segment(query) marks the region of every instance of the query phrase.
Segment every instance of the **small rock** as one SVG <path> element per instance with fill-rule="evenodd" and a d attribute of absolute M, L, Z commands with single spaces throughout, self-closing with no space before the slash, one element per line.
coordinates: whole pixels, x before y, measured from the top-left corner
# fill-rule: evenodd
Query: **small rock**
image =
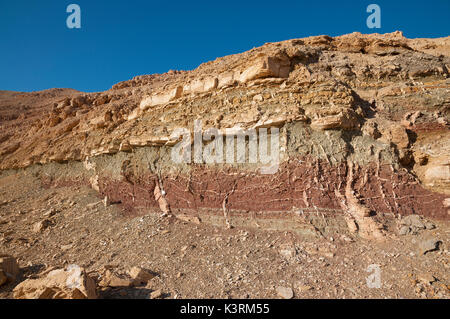
<path fill-rule="evenodd" d="M 50 220 L 46 219 L 43 220 L 34 224 L 33 227 L 33 232 L 38 233 L 42 232 L 43 231 L 49 226 L 51 225 Z"/>
<path fill-rule="evenodd" d="M 61 248 L 61 250 L 65 251 L 70 250 L 73 246 L 73 244 L 66 244 L 68 245 L 63 245 L 59 248 Z"/>
<path fill-rule="evenodd" d="M 145 269 L 138 267 L 133 267 L 129 272 L 130 277 L 133 279 L 135 285 L 144 284 L 145 284 L 155 276 L 152 273 Z"/>
<path fill-rule="evenodd" d="M 282 244 L 280 248 L 280 256 L 281 254 L 284 258 L 289 259 L 295 257 L 296 253 L 296 250 L 294 246 L 289 244 Z"/>
<path fill-rule="evenodd" d="M 445 208 L 450 208 L 450 198 L 445 198 L 447 199 L 444 199 L 442 203 Z"/>
<path fill-rule="evenodd" d="M 428 230 L 434 229 L 436 227 L 433 223 L 428 221 L 429 222 L 425 222 L 425 228 Z"/>
<path fill-rule="evenodd" d="M 111 202 L 108 197 L 109 196 L 105 196 L 103 200 L 103 203 L 105 207 L 108 207 L 111 203 Z"/>
<path fill-rule="evenodd" d="M 424 255 L 428 252 L 433 251 L 439 249 L 439 243 L 440 241 L 433 238 L 419 242 L 419 252 Z"/>
<path fill-rule="evenodd" d="M 406 235 L 410 233 L 411 231 L 410 227 L 405 225 L 406 226 L 402 226 L 399 230 L 399 235 Z"/>
<path fill-rule="evenodd" d="M 104 287 L 129 287 L 133 285 L 133 280 L 125 278 L 120 277 L 109 270 L 106 270 L 106 271 L 103 276 L 101 282 L 100 280 L 99 286 Z"/>
<path fill-rule="evenodd" d="M 253 101 L 258 102 L 262 102 L 264 99 L 262 95 L 260 94 L 258 94 L 253 97 Z"/>
<path fill-rule="evenodd" d="M 294 295 L 293 292 L 292 288 L 279 286 L 276 289 L 277 294 L 284 299 L 292 299 Z"/>
<path fill-rule="evenodd" d="M 156 299 L 161 297 L 162 296 L 162 292 L 159 288 L 158 290 L 156 290 L 150 293 L 150 299 Z"/>
<path fill-rule="evenodd" d="M 307 285 L 300 285 L 296 288 L 298 288 L 299 292 L 303 292 L 308 291 L 314 289 L 311 286 Z"/>
<path fill-rule="evenodd" d="M 428 284 L 432 283 L 432 282 L 436 281 L 436 279 L 432 274 L 428 273 L 422 273 L 424 274 L 419 274 L 417 277 L 417 279 L 423 283 Z"/>
<path fill-rule="evenodd" d="M 46 211 L 43 215 L 45 217 L 50 217 L 54 216 L 57 212 L 56 210 L 52 208 L 52 209 Z"/>
<path fill-rule="evenodd" d="M 183 221 L 188 222 L 194 223 L 196 224 L 200 224 L 201 222 L 200 218 L 196 216 L 191 216 L 184 214 L 179 214 L 175 217 Z"/>

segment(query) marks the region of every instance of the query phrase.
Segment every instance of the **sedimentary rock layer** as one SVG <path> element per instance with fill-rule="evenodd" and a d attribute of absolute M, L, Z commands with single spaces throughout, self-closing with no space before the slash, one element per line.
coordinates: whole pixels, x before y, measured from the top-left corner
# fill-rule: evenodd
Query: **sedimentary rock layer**
<path fill-rule="evenodd" d="M 27 169 L 41 175 L 44 181 L 55 184 L 81 182 L 90 184 L 103 195 L 128 207 L 158 207 L 163 211 L 208 209 L 245 215 L 250 213 L 318 210 L 342 213 L 360 224 L 378 212 L 396 215 L 414 213 L 448 219 L 450 184 L 450 133 L 448 124 L 450 109 L 450 38 L 432 39 L 407 39 L 399 32 L 384 35 L 355 33 L 338 37 L 319 36 L 267 44 L 244 53 L 224 57 L 201 65 L 193 71 L 171 71 L 167 73 L 141 76 L 116 84 L 108 91 L 88 94 L 66 89 L 56 89 L 30 93 L 0 92 L 0 168 L 5 172 L 11 169 Z M 220 132 L 238 128 L 252 130 L 276 128 L 280 131 L 278 167 L 273 174 L 260 174 L 261 164 L 247 162 L 232 164 L 174 163 L 170 151 L 181 139 L 173 133 L 181 128 L 194 137 L 194 122 L 201 120 L 203 134 L 213 128 Z M 210 143 L 203 139 L 204 147 Z"/>

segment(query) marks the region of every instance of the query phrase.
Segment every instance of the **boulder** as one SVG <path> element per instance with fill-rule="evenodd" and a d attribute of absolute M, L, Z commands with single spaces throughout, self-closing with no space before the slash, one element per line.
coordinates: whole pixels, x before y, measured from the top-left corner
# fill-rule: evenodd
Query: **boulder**
<path fill-rule="evenodd" d="M 27 279 L 15 287 L 13 291 L 13 295 L 15 299 L 95 299 L 97 298 L 95 281 L 86 274 L 85 270 L 77 265 L 73 265 L 73 264 L 64 269 L 58 269 L 50 271 L 45 277 L 34 279 Z"/>

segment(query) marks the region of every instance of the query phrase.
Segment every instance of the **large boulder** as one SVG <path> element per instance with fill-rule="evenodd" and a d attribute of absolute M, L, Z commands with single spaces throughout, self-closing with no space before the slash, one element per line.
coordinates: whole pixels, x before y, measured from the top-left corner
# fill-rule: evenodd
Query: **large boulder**
<path fill-rule="evenodd" d="M 27 279 L 15 287 L 13 291 L 13 295 L 15 299 L 97 299 L 96 288 L 96 284 L 94 280 L 86 274 L 85 270 L 77 265 L 70 265 L 64 269 L 58 269 L 48 272 L 45 277 L 34 279 Z"/>

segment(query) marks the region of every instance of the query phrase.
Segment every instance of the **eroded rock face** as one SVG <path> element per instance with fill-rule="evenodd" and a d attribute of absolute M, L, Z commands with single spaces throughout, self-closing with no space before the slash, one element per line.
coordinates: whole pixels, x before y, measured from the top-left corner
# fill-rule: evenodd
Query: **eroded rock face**
<path fill-rule="evenodd" d="M 424 185 L 429 188 L 439 191 L 445 194 L 450 194 L 450 131 L 448 131 L 437 134 L 427 134 L 418 140 L 414 149 L 413 147 L 414 153 L 415 164 L 414 168 Z"/>
<path fill-rule="evenodd" d="M 172 71 L 167 73 L 141 76 L 116 84 L 107 92 L 85 94 L 71 90 L 56 89 L 32 93 L 0 92 L 0 169 L 23 168 L 44 171 L 43 179 L 50 178 L 55 185 L 71 178 L 90 185 L 104 196 L 131 206 L 158 207 L 164 211 L 209 209 L 241 214 L 241 210 L 251 212 L 292 211 L 296 209 L 317 209 L 333 213 L 352 212 L 349 226 L 366 235 L 382 233 L 378 224 L 372 222 L 372 215 L 377 212 L 406 215 L 419 214 L 448 219 L 448 210 L 442 202 L 450 194 L 449 171 L 449 123 L 450 107 L 449 57 L 450 38 L 432 39 L 406 39 L 399 31 L 387 35 L 355 33 L 338 37 L 319 36 L 267 44 L 244 53 L 224 57 L 203 64 L 193 71 Z M 168 155 L 178 140 L 171 137 L 174 131 L 184 127 L 192 137 L 194 120 L 202 120 L 202 133 L 213 128 L 224 134 L 238 127 L 246 130 L 276 127 L 280 131 L 279 168 L 272 176 L 260 176 L 258 165 L 239 164 L 175 164 Z M 58 175 L 52 167 L 54 162 L 64 163 L 65 172 Z M 76 163 L 87 160 L 98 164 L 95 169 L 88 169 Z M 351 166 L 355 180 L 348 182 L 344 172 L 349 172 Z"/>
<path fill-rule="evenodd" d="M 94 299 L 97 297 L 95 281 L 85 273 L 84 269 L 76 265 L 70 265 L 64 269 L 57 269 L 51 271 L 43 277 L 38 279 L 28 279 L 22 282 L 14 288 L 13 294 L 15 299 Z"/>

